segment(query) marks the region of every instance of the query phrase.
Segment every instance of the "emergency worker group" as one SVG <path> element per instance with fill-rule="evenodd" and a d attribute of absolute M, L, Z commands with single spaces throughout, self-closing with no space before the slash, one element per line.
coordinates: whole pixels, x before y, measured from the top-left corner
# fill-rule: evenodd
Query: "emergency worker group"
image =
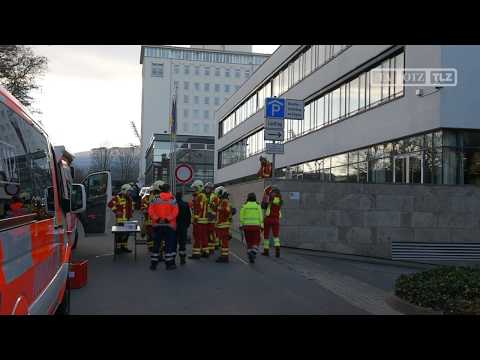
<path fill-rule="evenodd" d="M 151 259 L 150 268 L 154 272 L 160 262 L 165 262 L 166 270 L 176 269 L 177 250 L 181 265 L 185 265 L 187 255 L 186 248 L 188 227 L 192 224 L 192 252 L 188 259 L 195 260 L 213 257 L 218 251 L 217 263 L 228 263 L 230 255 L 229 244 L 232 237 L 232 220 L 237 211 L 232 205 L 228 191 L 222 186 L 215 187 L 210 181 L 205 184 L 200 180 L 195 180 L 191 186 L 193 191 L 191 203 L 183 201 L 183 195 L 180 191 L 174 196 L 170 191 L 170 185 L 160 180 L 151 185 L 150 192 L 141 199 L 140 208 L 143 215 L 143 233 L 146 237 Z M 247 246 L 247 255 L 250 263 L 255 263 L 263 235 L 263 256 L 270 256 L 270 234 L 272 234 L 276 258 L 280 256 L 280 226 L 282 199 L 279 189 L 273 186 L 268 186 L 264 190 L 262 200 L 258 202 L 255 193 L 249 193 L 239 212 L 240 233 Z M 132 218 L 134 206 L 133 201 L 129 193 L 132 187 L 126 183 L 108 205 L 115 214 L 117 224 L 120 225 Z M 127 248 L 128 235 L 116 234 L 117 253 L 132 252 Z"/>

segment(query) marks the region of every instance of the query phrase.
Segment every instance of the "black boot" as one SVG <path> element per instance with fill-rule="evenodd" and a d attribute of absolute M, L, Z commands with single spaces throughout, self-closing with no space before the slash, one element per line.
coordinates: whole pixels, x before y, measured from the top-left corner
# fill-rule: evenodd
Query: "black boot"
<path fill-rule="evenodd" d="M 198 254 L 193 254 L 189 257 L 188 258 L 190 259 L 197 260 L 201 258 L 202 257 Z"/>
<path fill-rule="evenodd" d="M 265 249 L 265 247 L 262 254 L 263 256 L 267 256 L 268 258 L 269 254 L 269 249 Z"/>
<path fill-rule="evenodd" d="M 253 253 L 249 252 L 248 255 L 249 261 L 250 263 L 254 263 L 255 261 L 255 255 Z"/>
<path fill-rule="evenodd" d="M 275 255 L 277 258 L 280 257 L 280 248 L 281 247 L 277 246 L 275 248 Z"/>
<path fill-rule="evenodd" d="M 150 270 L 155 271 L 157 267 L 157 264 L 159 263 L 152 261 L 150 266 Z"/>
<path fill-rule="evenodd" d="M 209 258 L 210 254 L 206 252 L 203 252 L 201 256 L 203 258 Z"/>
<path fill-rule="evenodd" d="M 186 256 L 184 255 L 182 256 L 181 254 L 180 259 L 180 263 L 181 265 L 185 265 L 186 263 Z"/>

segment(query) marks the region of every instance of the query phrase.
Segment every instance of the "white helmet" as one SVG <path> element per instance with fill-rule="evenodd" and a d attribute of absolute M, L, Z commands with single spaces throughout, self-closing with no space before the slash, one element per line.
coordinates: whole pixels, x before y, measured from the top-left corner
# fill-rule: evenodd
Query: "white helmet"
<path fill-rule="evenodd" d="M 203 188 L 204 185 L 202 180 L 196 180 L 192 183 L 191 188 L 194 189 Z"/>
<path fill-rule="evenodd" d="M 213 191 L 214 185 L 214 184 L 210 182 L 207 182 L 204 186 L 204 188 L 211 188 Z"/>
<path fill-rule="evenodd" d="M 219 187 L 215 188 L 215 191 L 214 189 L 215 194 L 219 195 L 223 195 L 221 194 L 227 191 L 226 190 L 223 186 L 217 186 Z"/>
<path fill-rule="evenodd" d="M 125 194 L 132 189 L 131 185 L 127 184 L 125 184 L 121 186 L 121 193 Z"/>
<path fill-rule="evenodd" d="M 165 182 L 161 180 L 156 180 L 158 181 L 155 181 L 151 187 L 151 191 L 161 191 L 161 188 L 164 186 Z"/>

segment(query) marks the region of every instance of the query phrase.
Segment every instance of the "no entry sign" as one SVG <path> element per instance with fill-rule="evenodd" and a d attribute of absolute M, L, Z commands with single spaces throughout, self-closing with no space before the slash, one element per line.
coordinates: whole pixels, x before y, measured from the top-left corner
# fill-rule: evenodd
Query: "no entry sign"
<path fill-rule="evenodd" d="M 181 164 L 176 167 L 175 171 L 175 175 L 176 179 L 179 183 L 186 184 L 190 182 L 192 180 L 193 176 L 193 169 L 190 165 L 186 164 Z"/>

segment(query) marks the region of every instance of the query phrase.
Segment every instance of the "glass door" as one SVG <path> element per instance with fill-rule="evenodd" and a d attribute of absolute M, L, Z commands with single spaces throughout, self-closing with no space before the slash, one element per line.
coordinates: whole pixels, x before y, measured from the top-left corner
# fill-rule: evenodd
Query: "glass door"
<path fill-rule="evenodd" d="M 417 154 L 412 154 L 397 156 L 394 157 L 394 172 L 393 181 L 394 183 L 413 184 L 423 184 L 423 159 L 421 153 Z"/>

